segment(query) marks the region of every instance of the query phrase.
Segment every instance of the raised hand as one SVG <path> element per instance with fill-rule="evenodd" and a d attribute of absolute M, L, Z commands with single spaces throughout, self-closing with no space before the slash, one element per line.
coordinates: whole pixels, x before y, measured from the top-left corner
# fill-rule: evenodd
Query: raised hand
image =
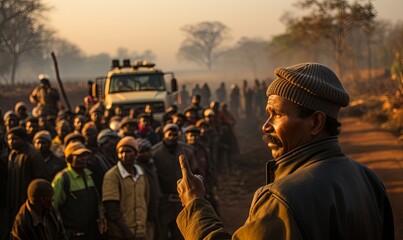
<path fill-rule="evenodd" d="M 185 155 L 179 155 L 179 161 L 180 165 L 182 174 L 182 179 L 178 180 L 177 186 L 177 190 L 182 203 L 182 206 L 186 207 L 191 201 L 197 198 L 201 198 L 205 197 L 205 190 L 203 182 L 203 179 L 201 175 L 194 175 L 191 170 L 189 163 Z"/>

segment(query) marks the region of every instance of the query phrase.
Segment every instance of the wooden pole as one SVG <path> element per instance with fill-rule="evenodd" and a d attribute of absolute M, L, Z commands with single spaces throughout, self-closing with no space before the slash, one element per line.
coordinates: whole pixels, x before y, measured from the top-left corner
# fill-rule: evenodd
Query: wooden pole
<path fill-rule="evenodd" d="M 54 65 L 56 76 L 57 81 L 64 100 L 67 106 L 68 110 L 72 111 L 71 107 L 64 89 L 60 76 L 59 72 L 58 63 L 55 55 L 53 51 L 51 54 L 51 55 Z"/>

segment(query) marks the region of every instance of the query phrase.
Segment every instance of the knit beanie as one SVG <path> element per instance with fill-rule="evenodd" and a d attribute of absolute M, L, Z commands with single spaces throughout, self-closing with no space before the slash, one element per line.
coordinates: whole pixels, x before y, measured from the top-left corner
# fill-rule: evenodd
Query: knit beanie
<path fill-rule="evenodd" d="M 282 67 L 275 69 L 274 73 L 277 77 L 270 85 L 267 90 L 267 96 L 273 95 L 277 95 L 285 98 L 292 102 L 312 110 L 322 111 L 328 116 L 337 119 L 338 113 L 341 107 L 346 107 L 349 102 L 349 96 L 343 87 L 340 81 L 333 71 L 323 65 L 316 63 L 303 63 L 287 67 Z"/>
<path fill-rule="evenodd" d="M 19 108 L 24 107 L 26 110 L 27 108 L 27 107 L 25 103 L 21 101 L 16 103 L 14 111 L 17 112 L 18 112 Z"/>
<path fill-rule="evenodd" d="M 142 138 L 138 138 L 140 139 L 136 139 L 137 141 L 139 153 L 146 152 L 144 151 L 149 151 L 152 147 L 152 146 L 149 140 Z"/>
<path fill-rule="evenodd" d="M 118 131 L 120 129 L 121 123 L 121 117 L 117 116 L 113 116 L 109 121 L 109 125 L 110 129 L 114 131 Z"/>
<path fill-rule="evenodd" d="M 108 129 L 105 129 L 101 130 L 97 136 L 97 143 L 99 147 L 104 143 L 105 143 L 108 138 L 116 138 L 116 139 L 120 138 L 116 132 L 112 130 L 107 128 Z"/>
<path fill-rule="evenodd" d="M 81 134 L 84 136 L 88 130 L 92 128 L 93 129 L 97 131 L 97 135 L 98 133 L 98 129 L 94 122 L 88 122 L 84 124 L 81 130 Z"/>
<path fill-rule="evenodd" d="M 11 134 L 13 134 L 24 140 L 27 140 L 28 138 L 28 134 L 27 134 L 25 129 L 20 126 L 17 126 L 12 128 L 7 132 L 7 136 Z"/>
<path fill-rule="evenodd" d="M 14 111 L 13 110 L 9 110 L 6 112 L 5 113 L 3 117 L 4 122 L 5 121 L 9 118 L 11 117 L 18 118 Z"/>
<path fill-rule="evenodd" d="M 71 142 L 78 141 L 82 143 L 86 142 L 85 141 L 85 139 L 83 135 L 77 132 L 72 132 L 68 134 L 64 137 L 64 143 L 65 147 Z"/>
<path fill-rule="evenodd" d="M 125 126 L 127 124 L 134 125 L 132 126 L 137 126 L 138 122 L 137 124 L 137 120 L 132 118 L 128 116 L 127 116 L 123 118 L 122 119 L 120 122 L 120 126 L 121 128 Z"/>
<path fill-rule="evenodd" d="M 137 140 L 134 137 L 130 136 L 125 136 L 119 141 L 116 147 L 116 150 L 123 146 L 128 146 L 133 148 L 137 152 L 139 151 L 138 144 Z"/>
<path fill-rule="evenodd" d="M 33 138 L 33 143 L 36 139 L 40 138 L 44 139 L 48 141 L 50 143 L 52 140 L 51 134 L 46 130 L 42 130 L 40 131 L 39 131 L 35 134 Z"/>
<path fill-rule="evenodd" d="M 200 134 L 200 128 L 199 128 L 194 125 L 190 125 L 188 126 L 184 129 L 185 133 L 195 133 Z"/>
<path fill-rule="evenodd" d="M 171 123 L 166 124 L 163 128 L 163 131 L 162 132 L 164 133 L 169 130 L 178 131 L 179 129 L 178 125 Z"/>
<path fill-rule="evenodd" d="M 56 124 L 55 130 L 56 128 L 56 130 L 64 128 L 69 128 L 69 131 L 73 129 L 70 128 L 72 128 L 71 124 L 66 120 L 62 119 L 64 120 L 59 120 Z"/>

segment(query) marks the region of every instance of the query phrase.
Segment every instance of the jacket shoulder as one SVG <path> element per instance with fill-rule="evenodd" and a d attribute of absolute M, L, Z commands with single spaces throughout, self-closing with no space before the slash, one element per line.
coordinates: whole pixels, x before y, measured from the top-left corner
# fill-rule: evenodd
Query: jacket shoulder
<path fill-rule="evenodd" d="M 18 213 L 15 218 L 13 225 L 12 233 L 13 235 L 18 234 L 23 228 L 25 232 L 27 229 L 27 227 L 32 226 L 32 216 L 27 207 L 25 202 L 21 207 Z"/>
<path fill-rule="evenodd" d="M 187 151 L 191 151 L 193 152 L 194 150 L 192 146 L 186 143 L 182 142 L 181 143 L 179 140 L 178 145 Z"/>
<path fill-rule="evenodd" d="M 116 165 L 106 171 L 104 178 L 104 179 L 109 178 L 107 179 L 117 177 L 119 174 L 118 166 Z"/>
<path fill-rule="evenodd" d="M 152 146 L 152 150 L 153 152 L 158 151 L 162 149 L 163 145 L 162 141 L 159 142 Z"/>

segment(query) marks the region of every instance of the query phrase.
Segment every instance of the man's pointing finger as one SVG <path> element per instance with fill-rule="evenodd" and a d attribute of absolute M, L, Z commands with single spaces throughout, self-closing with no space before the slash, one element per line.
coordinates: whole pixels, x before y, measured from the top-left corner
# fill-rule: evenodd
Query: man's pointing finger
<path fill-rule="evenodd" d="M 191 175 L 192 175 L 191 169 L 188 161 L 185 155 L 180 155 L 179 157 L 179 161 L 182 173 L 182 178 L 187 178 Z"/>

